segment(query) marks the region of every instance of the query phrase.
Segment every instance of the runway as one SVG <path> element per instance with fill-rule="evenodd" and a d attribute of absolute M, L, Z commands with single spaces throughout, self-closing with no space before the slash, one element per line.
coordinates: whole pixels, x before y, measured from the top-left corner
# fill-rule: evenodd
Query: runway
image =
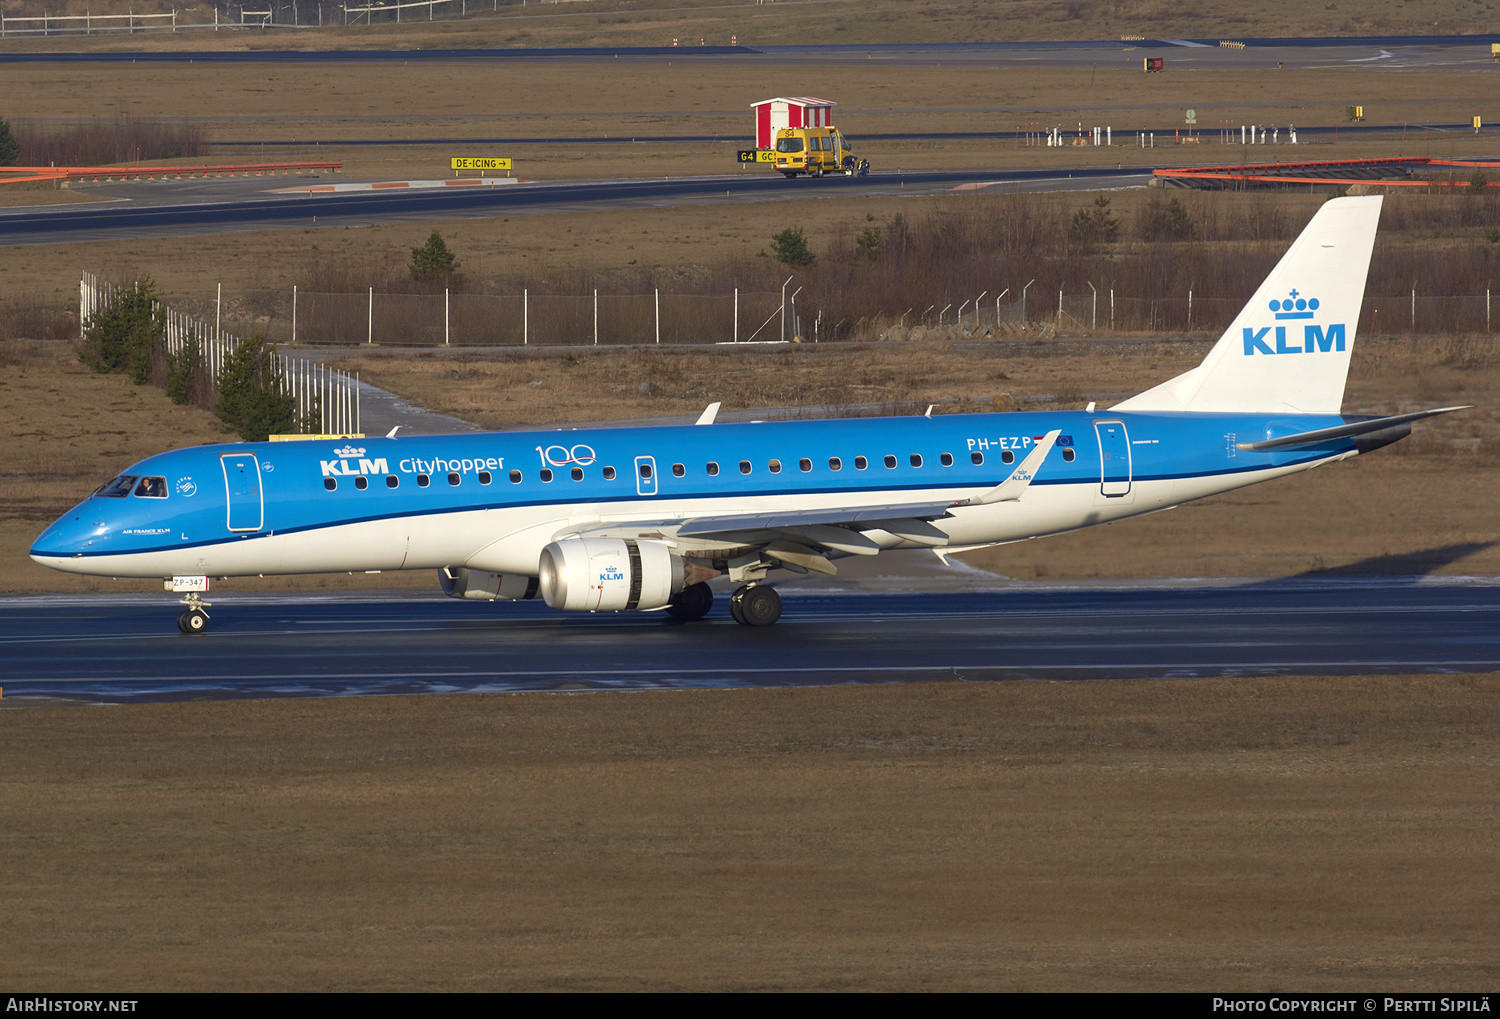
<path fill-rule="evenodd" d="M 1079 167 L 1036 170 L 972 170 L 892 173 L 875 171 L 868 176 L 786 179 L 776 173 L 526 183 L 506 188 L 383 191 L 268 196 L 266 179 L 122 184 L 97 188 L 102 193 L 131 197 L 116 202 L 26 207 L 0 212 L 0 245 L 41 244 L 294 228 L 324 228 L 439 219 L 483 218 L 562 211 L 672 206 L 684 204 L 852 196 L 937 193 L 957 188 L 992 187 L 1016 191 L 1093 190 L 1145 185 L 1152 168 Z M 290 186 L 292 179 L 278 178 L 270 187 Z"/>
<path fill-rule="evenodd" d="M 730 621 L 722 594 L 707 620 L 678 625 L 659 613 L 582 615 L 557 613 L 537 603 L 469 603 L 432 594 L 217 596 L 209 633 L 188 637 L 175 630 L 176 605 L 170 596 L 0 598 L 0 653 L 5 660 L 4 704 L 23 704 L 33 698 L 67 698 L 103 702 L 488 691 L 547 691 L 646 688 L 737 688 L 762 686 L 940 681 L 1198 679 L 1261 675 L 1500 671 L 1500 582 L 1493 578 L 1382 578 L 1081 584 L 1016 582 L 962 568 L 936 591 L 882 593 L 817 577 L 780 585 L 787 609 L 780 623 L 768 629 L 744 628 Z"/>

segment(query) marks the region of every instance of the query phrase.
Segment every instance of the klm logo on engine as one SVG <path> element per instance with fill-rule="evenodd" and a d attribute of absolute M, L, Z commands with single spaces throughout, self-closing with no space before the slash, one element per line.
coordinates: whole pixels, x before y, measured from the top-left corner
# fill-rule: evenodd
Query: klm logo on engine
<path fill-rule="evenodd" d="M 1342 323 L 1323 325 L 1308 321 L 1301 328 L 1301 335 L 1297 336 L 1297 325 L 1278 325 L 1259 328 L 1243 327 L 1243 352 L 1245 356 L 1342 352 L 1346 350 L 1346 325 Z M 1314 319 L 1320 303 L 1317 298 L 1305 298 L 1294 288 L 1285 300 L 1270 300 L 1269 308 L 1278 322 Z"/>
<path fill-rule="evenodd" d="M 350 446 L 333 450 L 337 460 L 319 460 L 323 477 L 338 476 L 380 475 L 389 474 L 386 458 L 364 459 L 365 449 Z M 351 467 L 350 459 L 357 459 L 357 467 Z"/>

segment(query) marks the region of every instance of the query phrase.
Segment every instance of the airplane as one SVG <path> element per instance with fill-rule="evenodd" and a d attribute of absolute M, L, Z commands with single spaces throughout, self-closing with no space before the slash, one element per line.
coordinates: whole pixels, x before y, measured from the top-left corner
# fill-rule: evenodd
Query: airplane
<path fill-rule="evenodd" d="M 743 626 L 768 627 L 781 616 L 782 600 L 767 578 L 773 571 L 836 574 L 838 559 L 897 549 L 930 549 L 944 555 L 1127 519 L 1370 452 L 1409 435 L 1412 422 L 1463 407 L 1375 417 L 1340 413 L 1382 198 L 1332 199 L 1323 205 L 1199 366 L 1104 411 L 1054 411 L 717 424 L 715 403 L 693 425 L 371 438 L 210 445 L 161 453 L 130 466 L 45 530 L 30 550 L 31 559 L 57 570 L 98 576 L 163 578 L 166 589 L 183 595 L 178 628 L 189 634 L 205 630 L 211 577 L 436 569 L 442 591 L 453 597 L 496 601 L 541 598 L 553 609 L 592 611 L 662 610 L 678 620 L 702 619 L 715 602 L 708 581 L 721 575 L 736 585 L 728 611 Z"/>

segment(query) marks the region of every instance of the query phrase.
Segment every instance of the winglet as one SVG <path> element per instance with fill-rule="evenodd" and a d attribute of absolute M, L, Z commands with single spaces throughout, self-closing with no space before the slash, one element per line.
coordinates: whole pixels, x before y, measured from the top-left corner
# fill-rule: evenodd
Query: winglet
<path fill-rule="evenodd" d="M 709 404 L 701 414 L 695 423 L 697 425 L 709 425 L 714 423 L 722 402 L 714 402 Z"/>
<path fill-rule="evenodd" d="M 955 503 L 955 506 L 994 504 L 998 502 L 1019 500 L 1034 478 L 1038 469 L 1060 435 L 1060 429 L 1054 429 L 1045 435 L 1006 480 L 983 495 Z"/>
<path fill-rule="evenodd" d="M 386 438 L 395 439 L 398 429 L 403 426 L 399 425 L 396 425 L 387 433 Z"/>

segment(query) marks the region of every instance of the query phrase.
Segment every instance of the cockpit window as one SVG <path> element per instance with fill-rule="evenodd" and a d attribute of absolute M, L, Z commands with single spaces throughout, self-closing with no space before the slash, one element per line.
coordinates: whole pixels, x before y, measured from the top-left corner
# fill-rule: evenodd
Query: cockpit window
<path fill-rule="evenodd" d="M 96 490 L 95 495 L 103 497 L 122 498 L 128 496 L 138 479 L 136 475 L 120 475 Z"/>
<path fill-rule="evenodd" d="M 167 498 L 168 494 L 165 477 L 147 476 L 142 478 L 134 490 L 137 497 L 154 498 Z"/>

